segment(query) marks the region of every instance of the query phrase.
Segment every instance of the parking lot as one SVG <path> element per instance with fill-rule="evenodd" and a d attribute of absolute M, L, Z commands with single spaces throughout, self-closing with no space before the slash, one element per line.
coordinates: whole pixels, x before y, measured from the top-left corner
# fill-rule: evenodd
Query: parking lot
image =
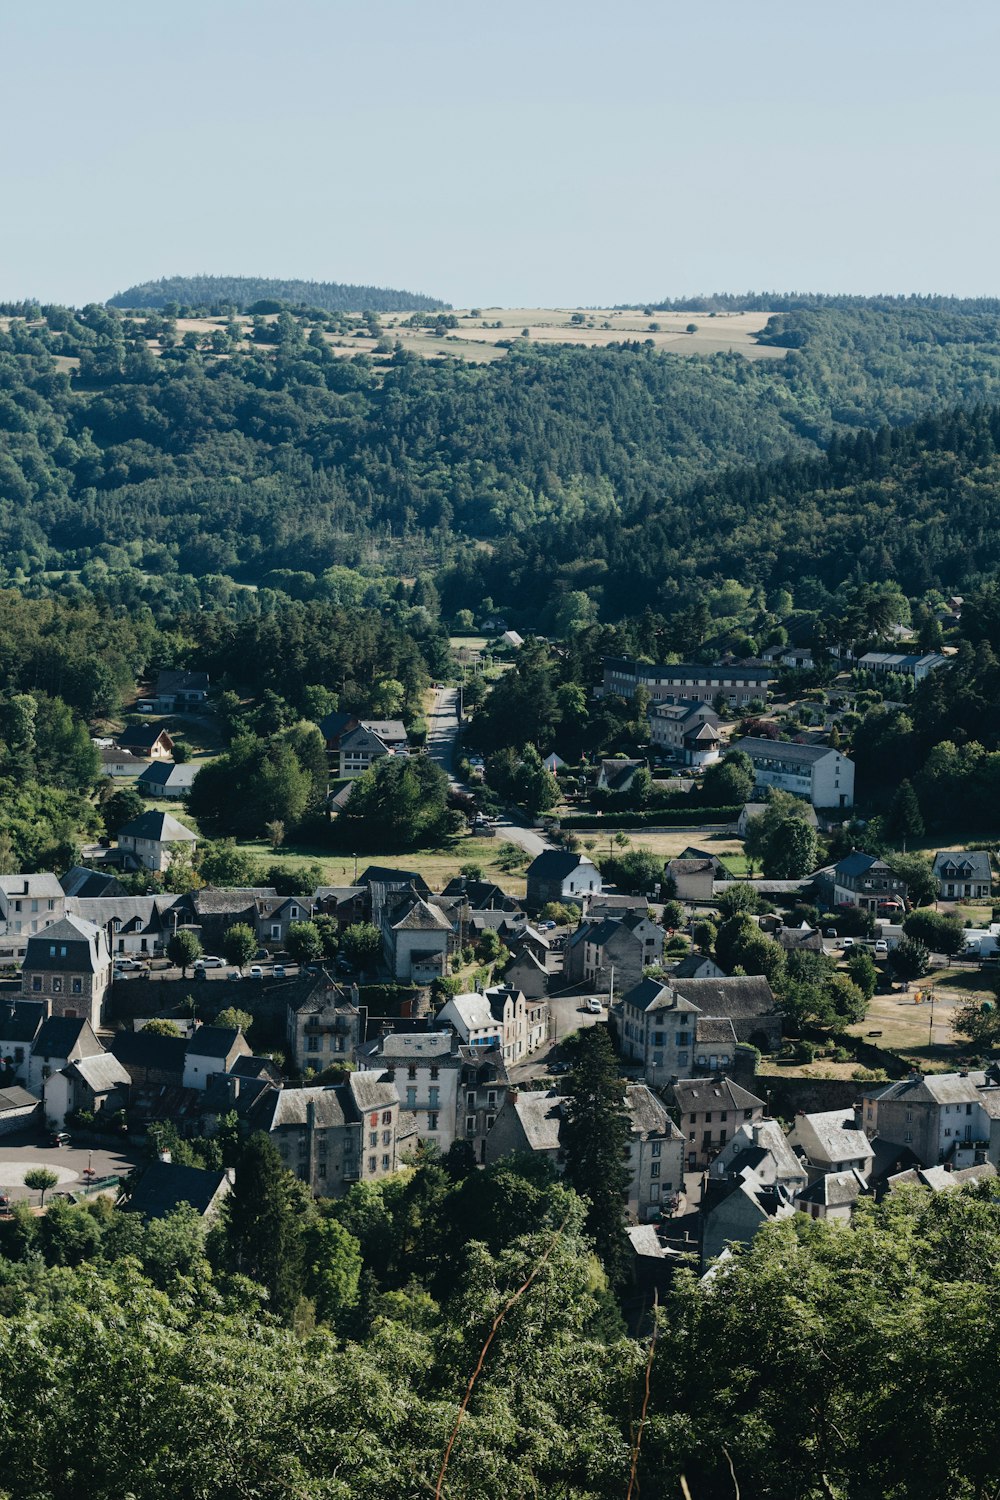
<path fill-rule="evenodd" d="M 97 1179 L 113 1176 L 124 1178 L 136 1164 L 137 1157 L 129 1152 L 126 1145 L 121 1152 L 101 1146 L 91 1147 L 82 1139 L 67 1146 L 57 1147 L 50 1144 L 48 1131 L 23 1131 L 0 1137 L 0 1189 L 13 1200 L 25 1199 L 34 1205 L 39 1202 L 39 1192 L 23 1187 L 24 1175 L 36 1167 L 46 1167 L 58 1175 L 59 1183 L 46 1194 L 47 1201 L 54 1194 L 71 1192 L 84 1186 L 88 1180 L 88 1168 Z"/>

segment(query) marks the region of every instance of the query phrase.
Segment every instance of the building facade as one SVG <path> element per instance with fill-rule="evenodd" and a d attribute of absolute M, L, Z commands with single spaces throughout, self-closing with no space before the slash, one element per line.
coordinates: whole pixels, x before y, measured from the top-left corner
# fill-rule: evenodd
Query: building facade
<path fill-rule="evenodd" d="M 693 663 L 651 665 L 624 658 L 604 658 L 603 693 L 631 699 L 639 686 L 647 690 L 654 703 L 679 698 L 711 703 L 720 695 L 732 706 L 747 706 L 756 699 L 766 700 L 774 673 L 773 669 L 759 665 L 722 664 L 710 666 Z"/>
<path fill-rule="evenodd" d="M 773 787 L 801 796 L 816 808 L 848 808 L 854 806 L 855 774 L 854 763 L 838 750 L 822 745 L 809 745 L 751 737 L 732 742 L 730 748 L 747 754 L 753 763 L 757 790 Z"/>
<path fill-rule="evenodd" d="M 28 940 L 22 971 L 22 992 L 25 998 L 46 1001 L 51 1016 L 86 1019 L 95 1030 L 105 1020 L 106 1002 L 111 980 L 111 961 L 106 934 L 102 928 L 75 916 L 64 916 L 60 921 Z"/>

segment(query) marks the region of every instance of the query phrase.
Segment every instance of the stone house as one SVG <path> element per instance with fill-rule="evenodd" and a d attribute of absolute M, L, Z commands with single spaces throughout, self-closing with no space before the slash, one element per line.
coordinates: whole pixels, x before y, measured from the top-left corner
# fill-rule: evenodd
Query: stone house
<path fill-rule="evenodd" d="M 894 873 L 886 862 L 862 851 L 855 850 L 835 864 L 833 873 L 835 906 L 854 906 L 873 913 L 884 911 L 900 912 L 906 909 L 908 895 L 907 882 Z"/>
<path fill-rule="evenodd" d="M 486 1139 L 495 1122 L 496 1116 L 506 1096 L 509 1079 L 501 1048 L 497 1046 L 485 1047 L 461 1045 L 459 1049 L 463 1064 L 460 1079 L 459 1118 L 459 1136 L 470 1145 L 477 1163 L 485 1163 Z"/>
<path fill-rule="evenodd" d="M 161 872 L 168 870 L 175 859 L 175 851 L 183 850 L 188 856 L 193 856 L 197 845 L 196 835 L 168 813 L 148 810 L 122 827 L 118 833 L 117 840 L 119 849 L 134 858 L 137 864 L 150 871 Z"/>
<path fill-rule="evenodd" d="M 22 968 L 22 993 L 27 998 L 46 1001 L 52 1016 L 72 1018 L 85 1017 L 95 1029 L 103 1023 L 111 978 L 111 960 L 105 930 L 76 916 L 67 915 L 40 933 L 29 938 Z"/>
<path fill-rule="evenodd" d="M 714 1078 L 677 1080 L 665 1092 L 666 1099 L 676 1110 L 680 1129 L 685 1139 L 686 1171 L 704 1170 L 736 1131 L 746 1124 L 758 1123 L 764 1118 L 765 1102 L 728 1078 L 720 1076 Z"/>
<path fill-rule="evenodd" d="M 725 877 L 725 868 L 716 856 L 690 858 L 675 858 L 666 863 L 666 872 L 668 879 L 673 881 L 676 898 L 683 902 L 712 903 L 714 895 L 714 884 L 716 880 Z"/>
<path fill-rule="evenodd" d="M 438 905 L 426 899 L 411 887 L 388 887 L 376 882 L 371 885 L 372 922 L 380 928 L 384 961 L 394 979 L 405 982 L 428 983 L 445 972 L 446 959 L 454 938 L 452 924 Z"/>
<path fill-rule="evenodd" d="M 402 1112 L 395 1084 L 368 1071 L 352 1074 L 345 1083 L 329 1087 L 285 1088 L 268 1092 L 261 1124 L 270 1133 L 285 1166 L 310 1186 L 315 1196 L 338 1197 L 357 1181 L 377 1181 L 396 1172 L 403 1164 L 403 1153 L 416 1143 L 413 1119 Z"/>
<path fill-rule="evenodd" d="M 402 1109 L 416 1119 L 416 1132 L 420 1142 L 436 1144 L 442 1155 L 448 1151 L 460 1130 L 463 1059 L 459 1039 L 452 1031 L 388 1033 L 362 1048 L 361 1068 L 377 1071 L 380 1077 L 394 1081 Z"/>
<path fill-rule="evenodd" d="M 299 1005 L 290 1004 L 287 1012 L 286 1035 L 294 1066 L 301 1072 L 310 1067 L 318 1073 L 335 1064 L 356 1064 L 359 1047 L 364 1040 L 367 1018 L 367 1008 L 358 1008 L 356 989 L 348 989 L 333 984 L 325 974 Z"/>
<path fill-rule="evenodd" d="M 438 1013 L 437 1023 L 454 1029 L 463 1044 L 473 1047 L 500 1046 L 505 1065 L 510 1066 L 524 1059 L 545 1041 L 548 1024 L 548 1004 L 540 999 L 529 999 L 521 992 L 505 985 L 489 988 L 484 993 L 474 992 L 451 997 Z"/>
<path fill-rule="evenodd" d="M 503 972 L 504 985 L 522 993 L 528 1001 L 544 999 L 548 993 L 549 978 L 547 970 L 529 947 L 524 947 L 521 952 L 512 957 Z"/>
<path fill-rule="evenodd" d="M 131 1082 L 130 1076 L 123 1066 L 112 1054 L 102 1052 L 69 1062 L 64 1068 L 50 1074 L 43 1084 L 44 1111 L 46 1118 L 61 1127 L 69 1115 L 85 1110 L 96 1117 L 102 1113 L 111 1115 L 126 1106 Z"/>
<path fill-rule="evenodd" d="M 711 1179 L 738 1177 L 749 1166 L 760 1183 L 769 1186 L 779 1185 L 791 1199 L 808 1185 L 809 1177 L 807 1170 L 792 1148 L 779 1122 L 773 1119 L 764 1118 L 739 1125 L 707 1169 Z"/>
<path fill-rule="evenodd" d="M 737 1042 L 747 1042 L 769 1053 L 780 1043 L 781 1021 L 770 986 L 763 976 L 732 976 L 710 979 L 689 979 L 671 975 L 665 980 L 646 978 L 624 994 L 618 1020 L 621 1050 L 626 1059 L 642 1063 L 646 1082 L 658 1087 L 680 1077 L 690 1076 L 697 1068 L 712 1070 L 713 1058 L 719 1072 L 732 1065 Z"/>
<path fill-rule="evenodd" d="M 1000 1160 L 1000 1137 L 991 1124 L 991 1103 L 999 1091 L 990 1087 L 985 1072 L 924 1075 L 915 1073 L 902 1080 L 863 1091 L 858 1110 L 858 1123 L 869 1139 L 877 1135 L 881 1141 L 910 1148 L 924 1168 L 941 1164 L 958 1147 L 981 1143 L 988 1146 L 992 1158 Z"/>
<path fill-rule="evenodd" d="M 171 893 L 145 896 L 66 897 L 66 911 L 103 929 L 112 955 L 124 955 L 146 958 L 162 954 L 175 929 L 179 898 Z"/>
<path fill-rule="evenodd" d="M 587 856 L 562 850 L 547 850 L 536 856 L 527 871 L 527 893 L 526 904 L 529 911 L 536 912 L 550 902 L 570 902 L 580 905 L 585 897 L 602 891 L 601 873 Z"/>
<path fill-rule="evenodd" d="M 857 1122 L 853 1108 L 811 1113 L 797 1113 L 789 1138 L 789 1145 L 800 1153 L 809 1173 L 810 1182 L 828 1173 L 847 1173 L 857 1170 L 865 1179 L 871 1169 L 874 1153 L 868 1138 Z"/>
<path fill-rule="evenodd" d="M 731 1243 L 749 1245 L 764 1224 L 790 1217 L 796 1211 L 780 1186 L 762 1184 L 748 1168 L 740 1176 L 708 1181 L 701 1205 L 701 1260 L 703 1269 L 721 1255 Z"/>
<path fill-rule="evenodd" d="M 620 919 L 609 917 L 600 922 L 585 922 L 568 938 L 564 952 L 564 975 L 566 984 L 592 984 L 595 988 L 610 990 L 613 972 L 616 989 L 620 993 L 639 983 L 645 968 L 658 965 L 662 961 L 664 936 L 662 927 L 650 920 L 645 912 L 626 915 Z"/>
<path fill-rule="evenodd" d="M 29 1091 L 37 1097 L 41 1096 L 44 1084 L 48 1077 L 66 1067 L 70 1062 L 103 1055 L 104 1050 L 89 1022 L 84 1018 L 76 1018 L 52 1016 L 45 1020 L 39 1030 L 32 1045 L 29 1059 L 27 1084 Z"/>
<path fill-rule="evenodd" d="M 669 698 L 650 705 L 649 715 L 651 744 L 672 760 L 691 766 L 710 764 L 719 757 L 721 743 L 718 728 L 721 721 L 709 703 L 697 699 Z"/>
<path fill-rule="evenodd" d="M 849 1223 L 859 1198 L 869 1190 L 867 1180 L 857 1168 L 844 1171 L 833 1171 L 817 1177 L 795 1196 L 795 1208 L 815 1219 L 834 1222 Z"/>

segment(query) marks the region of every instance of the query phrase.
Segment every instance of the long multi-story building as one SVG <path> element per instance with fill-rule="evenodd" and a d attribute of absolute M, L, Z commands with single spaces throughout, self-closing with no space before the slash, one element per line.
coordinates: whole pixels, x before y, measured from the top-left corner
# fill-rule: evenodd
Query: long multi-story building
<path fill-rule="evenodd" d="M 766 699 L 775 673 L 772 667 L 761 665 L 725 664 L 710 666 L 695 663 L 657 664 L 641 663 L 629 658 L 604 658 L 603 694 L 632 698 L 639 686 L 646 689 L 655 704 L 674 697 L 711 703 L 720 695 L 732 705 L 745 707 L 756 699 Z"/>
<path fill-rule="evenodd" d="M 753 763 L 756 787 L 760 789 L 772 787 L 798 795 L 817 808 L 848 808 L 854 805 L 855 764 L 839 751 L 827 745 L 810 745 L 753 737 L 731 742 L 730 749 L 747 754 Z"/>

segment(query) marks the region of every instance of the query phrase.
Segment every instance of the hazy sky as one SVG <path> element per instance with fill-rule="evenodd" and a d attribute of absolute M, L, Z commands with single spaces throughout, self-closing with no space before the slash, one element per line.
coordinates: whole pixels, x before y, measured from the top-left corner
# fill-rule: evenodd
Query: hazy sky
<path fill-rule="evenodd" d="M 490 0 L 89 0 L 0 0 L 1 297 L 88 302 L 150 277 L 201 272 L 290 276 L 394 285 L 439 295 L 459 306 L 598 304 L 714 290 L 779 289 L 1000 293 L 998 180 L 1000 7 L 995 0 L 865 0 L 687 0 Z"/>

